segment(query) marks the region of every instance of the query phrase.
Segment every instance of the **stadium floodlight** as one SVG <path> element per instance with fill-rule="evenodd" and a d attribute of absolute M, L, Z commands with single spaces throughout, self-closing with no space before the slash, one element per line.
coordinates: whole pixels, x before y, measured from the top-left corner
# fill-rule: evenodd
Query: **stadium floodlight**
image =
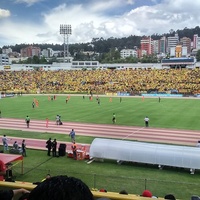
<path fill-rule="evenodd" d="M 66 42 L 67 44 L 67 58 L 69 58 L 69 35 L 73 34 L 72 33 L 72 30 L 71 25 L 63 24 L 61 24 L 60 27 L 60 34 L 63 35 L 64 39 L 64 61 L 65 63 L 66 49 Z M 66 40 L 67 38 L 67 42 Z"/>

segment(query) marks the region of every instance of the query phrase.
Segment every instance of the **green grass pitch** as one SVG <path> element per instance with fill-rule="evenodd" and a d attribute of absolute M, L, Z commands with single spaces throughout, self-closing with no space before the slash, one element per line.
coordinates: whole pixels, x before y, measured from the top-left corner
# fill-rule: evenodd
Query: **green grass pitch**
<path fill-rule="evenodd" d="M 200 129 L 199 117 L 200 113 L 200 99 L 180 99 L 162 98 L 160 104 L 157 98 L 145 98 L 143 101 L 142 98 L 137 98 L 123 97 L 121 104 L 119 98 L 120 97 L 113 97 L 111 103 L 109 97 L 100 97 L 100 105 L 96 102 L 96 98 L 94 95 L 92 102 L 87 95 L 84 100 L 82 96 L 71 96 L 67 104 L 65 101 L 67 96 L 57 96 L 55 101 L 49 101 L 47 96 L 39 95 L 41 96 L 23 96 L 12 98 L 0 99 L 0 109 L 2 113 L 2 117 L 11 118 L 25 118 L 27 114 L 32 119 L 39 119 L 44 120 L 47 118 L 54 121 L 57 114 L 61 115 L 62 121 L 68 121 L 88 123 L 111 124 L 112 122 L 112 116 L 114 112 L 116 114 L 117 124 L 121 125 L 136 126 L 144 126 L 144 117 L 147 116 L 150 118 L 150 126 L 155 127 L 198 130 Z M 32 102 L 35 97 L 39 102 L 39 107 L 32 109 Z"/>
<path fill-rule="evenodd" d="M 93 101 L 89 101 L 89 96 L 85 95 L 85 99 L 81 96 L 72 96 L 66 105 L 66 96 L 56 96 L 56 101 L 49 101 L 47 95 L 34 95 L 30 96 L 19 96 L 11 98 L 0 99 L 0 109 L 2 113 L 2 117 L 9 118 L 19 118 L 24 119 L 28 114 L 31 119 L 39 119 L 44 120 L 47 118 L 54 121 L 57 114 L 61 115 L 62 121 L 107 124 L 112 124 L 112 116 L 115 112 L 118 125 L 139 126 L 144 126 L 144 117 L 147 116 L 150 118 L 150 127 L 200 130 L 199 116 L 200 110 L 200 99 L 192 99 L 182 98 L 178 99 L 166 98 L 161 98 L 160 104 L 157 98 L 145 98 L 143 102 L 142 97 L 122 97 L 122 103 L 118 97 L 112 97 L 112 102 L 110 102 L 110 97 L 106 96 L 100 97 L 100 106 L 96 100 L 96 96 L 93 97 Z M 64 174 L 80 178 L 89 185 L 90 188 L 105 188 L 109 191 L 117 192 L 125 188 L 130 193 L 141 194 L 145 187 L 153 192 L 154 195 L 162 197 L 168 193 L 173 193 L 179 199 L 185 200 L 190 198 L 192 194 L 199 194 L 200 175 L 198 171 L 194 176 L 189 174 L 188 170 L 173 168 L 165 168 L 162 170 L 158 170 L 157 166 L 146 165 L 142 164 L 129 163 L 118 165 L 113 161 L 108 161 L 104 163 L 95 162 L 87 165 L 85 161 L 75 161 L 65 157 L 49 159 L 44 151 L 27 150 L 28 157 L 24 158 L 25 174 L 21 176 L 18 172 L 17 165 L 14 169 L 14 174 L 17 174 L 17 180 L 34 182 L 39 181 L 44 178 L 45 174 L 49 172 L 53 175 Z M 8 136 L 25 137 L 32 137 L 40 139 L 48 138 L 51 134 L 47 133 L 35 133 L 31 134 L 25 131 L 3 130 L 0 129 L 0 135 L 7 134 Z M 32 108 L 32 103 L 34 98 L 38 99 L 40 107 Z M 60 140 L 66 140 L 66 136 L 57 133 L 56 137 Z M 80 140 L 87 141 L 92 141 L 92 137 L 79 137 Z"/>

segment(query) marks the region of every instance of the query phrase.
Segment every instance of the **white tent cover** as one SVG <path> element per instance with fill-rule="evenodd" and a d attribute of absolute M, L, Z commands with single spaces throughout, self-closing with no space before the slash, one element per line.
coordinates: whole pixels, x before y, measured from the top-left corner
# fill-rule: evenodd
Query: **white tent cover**
<path fill-rule="evenodd" d="M 95 138 L 91 144 L 89 154 L 91 158 L 110 159 L 112 160 L 123 161 L 154 164 L 164 166 L 169 166 L 185 168 L 196 169 L 200 169 L 200 148 L 198 147 L 181 146 L 177 145 L 160 144 L 152 143 L 140 142 L 120 140 Z"/>

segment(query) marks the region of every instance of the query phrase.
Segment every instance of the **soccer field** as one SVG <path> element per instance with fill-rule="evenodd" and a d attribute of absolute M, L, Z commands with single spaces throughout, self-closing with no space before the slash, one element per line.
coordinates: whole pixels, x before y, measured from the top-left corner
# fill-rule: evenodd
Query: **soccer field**
<path fill-rule="evenodd" d="M 116 124 L 120 125 L 137 126 L 144 127 L 144 119 L 147 115 L 150 119 L 150 127 L 163 128 L 185 129 L 200 130 L 199 116 L 200 110 L 200 99 L 192 99 L 182 98 L 178 99 L 162 98 L 160 104 L 157 98 L 145 98 L 144 100 L 140 97 L 122 97 L 122 103 L 119 97 L 111 97 L 104 96 L 100 97 L 100 105 L 97 103 L 95 95 L 91 102 L 86 95 L 84 100 L 82 96 L 71 96 L 68 102 L 66 103 L 67 96 L 56 96 L 56 100 L 48 100 L 48 96 L 44 95 L 34 96 L 18 96 L 11 98 L 0 99 L 0 108 L 3 118 L 19 118 L 24 119 L 28 114 L 31 119 L 39 119 L 44 120 L 47 118 L 54 121 L 57 114 L 61 115 L 62 121 L 91 123 L 98 124 L 112 124 L 112 117 L 114 112 L 116 115 Z M 160 171 L 156 166 L 132 163 L 126 163 L 118 166 L 115 161 L 108 161 L 104 163 L 96 162 L 88 165 L 83 161 L 74 161 L 65 157 L 49 159 L 43 151 L 37 151 L 28 149 L 28 157 L 24 158 L 25 173 L 23 176 L 17 175 L 18 180 L 35 182 L 42 179 L 48 171 L 53 175 L 64 174 L 80 178 L 90 186 L 90 188 L 95 187 L 99 188 L 103 187 L 110 191 L 117 192 L 122 189 L 126 189 L 129 193 L 140 194 L 146 185 L 155 195 L 162 197 L 167 193 L 173 193 L 179 199 L 189 199 L 192 194 L 198 194 L 199 189 L 200 175 L 198 171 L 194 175 L 190 175 L 188 170 L 167 167 Z M 0 130 L 0 132 L 17 137 L 33 137 L 41 139 L 50 135 L 38 133 L 29 133 L 25 131 L 6 130 Z M 39 106 L 34 108 L 31 106 L 34 98 L 38 100 Z M 55 136 L 60 139 L 67 137 L 59 134 Z M 86 140 L 81 136 L 80 140 Z M 15 173 L 20 170 L 16 169 Z"/>
<path fill-rule="evenodd" d="M 71 96 L 67 103 L 66 102 L 67 96 L 56 96 L 56 100 L 48 100 L 48 96 L 43 95 L 35 96 L 18 96 L 11 98 L 0 99 L 0 109 L 2 113 L 2 117 L 9 118 L 25 118 L 28 114 L 31 119 L 39 119 L 44 120 L 47 118 L 53 121 L 58 113 L 61 117 L 62 121 L 79 122 L 103 124 L 112 124 L 112 116 L 114 112 L 116 115 L 116 124 L 120 125 L 137 126 L 144 126 L 144 119 L 147 115 L 150 119 L 150 126 L 153 127 L 182 129 L 199 130 L 200 128 L 199 118 L 200 108 L 200 99 L 192 99 L 182 98 L 178 99 L 162 98 L 160 104 L 157 98 L 146 98 L 142 99 L 141 97 L 122 97 L 122 103 L 119 97 L 105 97 L 107 96 L 100 97 L 100 104 L 96 101 L 96 97 L 94 96 L 92 101 L 89 100 L 89 96 L 85 96 L 84 100 L 82 96 Z M 38 100 L 39 106 L 32 109 L 32 103 L 34 98 Z"/>

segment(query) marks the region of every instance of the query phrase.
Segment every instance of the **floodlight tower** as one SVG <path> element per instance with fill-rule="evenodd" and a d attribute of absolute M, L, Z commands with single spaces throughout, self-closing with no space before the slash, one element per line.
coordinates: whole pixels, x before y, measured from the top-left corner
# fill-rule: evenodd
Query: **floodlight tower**
<path fill-rule="evenodd" d="M 64 39 L 64 61 L 65 63 L 66 49 L 66 38 L 67 40 L 67 59 L 69 56 L 69 35 L 73 34 L 72 33 L 71 25 L 63 24 L 61 24 L 60 27 L 60 34 L 63 35 Z"/>

